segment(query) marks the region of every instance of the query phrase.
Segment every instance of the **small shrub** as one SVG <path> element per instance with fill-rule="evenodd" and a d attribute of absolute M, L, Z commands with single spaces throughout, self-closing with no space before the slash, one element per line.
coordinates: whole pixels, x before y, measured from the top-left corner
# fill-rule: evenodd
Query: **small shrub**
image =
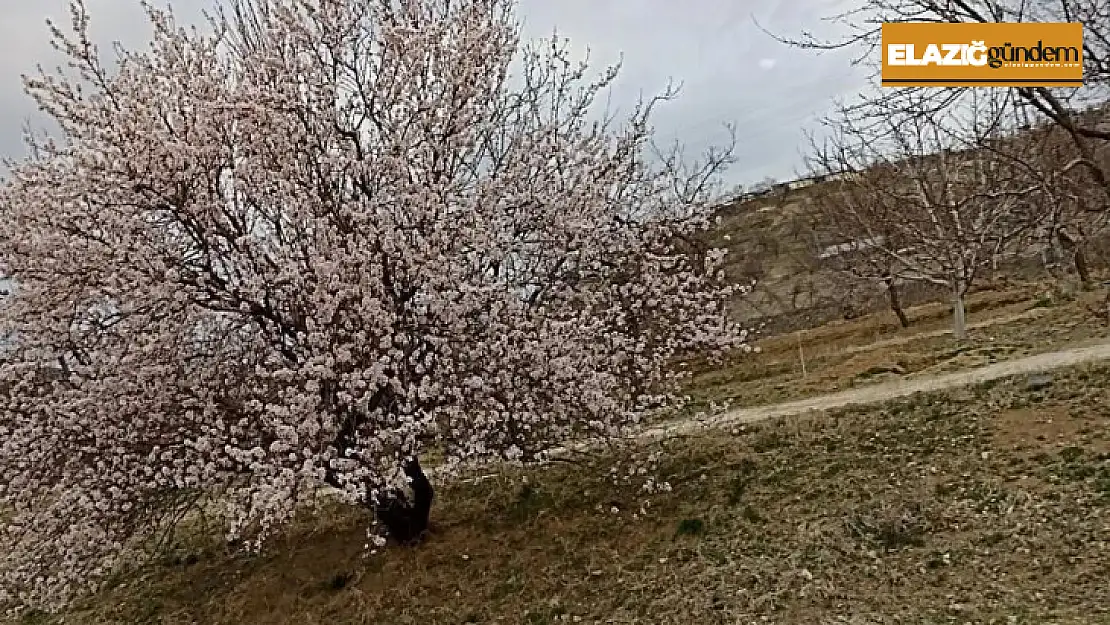
<path fill-rule="evenodd" d="M 1068 463 L 1075 462 L 1083 456 L 1083 452 L 1082 448 L 1072 446 L 1061 450 L 1060 455 L 1063 460 Z"/>
<path fill-rule="evenodd" d="M 924 546 L 929 527 L 914 512 L 907 510 L 898 515 L 882 514 L 878 516 L 864 515 L 857 515 L 846 521 L 846 526 L 853 535 L 867 543 L 879 546 L 888 551 L 893 551 L 906 547 L 919 547 Z"/>
<path fill-rule="evenodd" d="M 778 430 L 773 430 L 761 434 L 752 444 L 753 450 L 758 453 L 763 453 L 787 446 L 789 444 L 789 440 L 787 436 Z"/>
<path fill-rule="evenodd" d="M 766 522 L 766 519 L 755 508 L 750 505 L 746 505 L 741 514 L 743 519 L 754 524 L 762 524 Z"/>
<path fill-rule="evenodd" d="M 676 531 L 676 536 L 697 536 L 703 534 L 705 530 L 705 524 L 703 520 L 699 519 L 684 519 L 679 524 Z"/>
<path fill-rule="evenodd" d="M 326 585 L 329 590 L 336 591 L 342 590 L 344 588 L 351 582 L 354 576 L 348 572 L 342 572 L 334 575 L 329 579 Z"/>
<path fill-rule="evenodd" d="M 1049 308 L 1054 307 L 1057 303 L 1051 295 L 1045 294 L 1040 296 L 1031 304 L 1030 309 L 1045 308 Z"/>

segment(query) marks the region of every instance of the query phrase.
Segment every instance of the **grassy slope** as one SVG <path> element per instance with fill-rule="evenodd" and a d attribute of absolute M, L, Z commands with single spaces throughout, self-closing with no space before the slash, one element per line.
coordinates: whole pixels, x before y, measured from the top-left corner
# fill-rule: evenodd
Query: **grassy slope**
<path fill-rule="evenodd" d="M 229 557 L 198 544 L 185 548 L 88 601 L 65 620 L 83 623 L 592 623 L 1045 622 L 1110 623 L 1106 591 L 1110 565 L 1110 365 L 1060 372 L 1050 389 L 1029 392 L 1020 380 L 943 395 L 921 396 L 881 406 L 751 426 L 742 431 L 668 442 L 662 472 L 675 488 L 641 511 L 643 497 L 630 487 L 614 485 L 595 467 L 561 466 L 529 473 L 527 486 L 519 473 L 443 489 L 433 538 L 418 550 L 391 549 L 364 558 L 362 518 L 332 509 L 304 522 L 260 557 Z M 24 622 L 52 622 L 34 614 Z"/>

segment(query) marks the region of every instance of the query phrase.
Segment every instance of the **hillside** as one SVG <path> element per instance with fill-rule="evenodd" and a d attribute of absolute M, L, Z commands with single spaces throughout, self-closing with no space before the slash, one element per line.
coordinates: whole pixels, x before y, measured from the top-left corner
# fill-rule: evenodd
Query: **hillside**
<path fill-rule="evenodd" d="M 1110 616 L 1103 591 L 1110 568 L 1110 539 L 1105 516 L 1110 507 L 1110 420 L 1100 407 L 1110 402 L 1110 367 L 1085 365 L 1058 375 L 1048 387 L 1032 391 L 1023 380 L 1003 381 L 818 415 L 794 417 L 668 441 L 660 472 L 672 489 L 647 498 L 638 488 L 604 479 L 592 460 L 522 473 L 513 471 L 443 489 L 432 539 L 421 549 L 363 553 L 364 519 L 345 510 L 324 509 L 258 556 L 228 556 L 210 538 L 181 538 L 174 551 L 78 607 L 64 622 L 98 623 L 387 623 L 391 624 L 554 623 L 1108 623 Z M 61 623 L 45 615 L 26 615 L 22 623 Z"/>
<path fill-rule="evenodd" d="M 733 315 L 766 336 L 799 329 L 815 327 L 839 319 L 854 319 L 864 314 L 889 309 L 886 291 L 877 281 L 862 279 L 832 267 L 827 259 L 842 252 L 849 242 L 830 232 L 813 205 L 814 198 L 827 193 L 834 182 L 820 181 L 810 184 L 803 182 L 784 183 L 757 197 L 743 198 L 723 204 L 718 210 L 720 224 L 710 239 L 715 246 L 729 249 L 727 272 L 736 283 L 755 283 L 752 293 L 736 299 L 733 304 Z M 1002 263 L 996 280 L 984 279 L 972 290 L 996 290 L 1016 281 L 1042 281 L 1071 276 L 1074 272 L 1071 259 L 1059 246 L 1029 245 Z M 924 283 L 906 282 L 898 286 L 903 305 L 910 306 L 933 302 L 948 302 L 945 290 Z M 1090 240 L 1086 246 L 1087 263 L 1097 275 L 1110 268 L 1110 238 L 1103 234 Z"/>
<path fill-rule="evenodd" d="M 715 429 L 688 432 L 645 446 L 625 446 L 537 469 L 498 468 L 440 488 L 429 541 L 420 547 L 367 551 L 366 515 L 323 499 L 256 555 L 227 551 L 215 526 L 185 525 L 165 552 L 135 566 L 63 615 L 28 613 L 9 621 L 14 625 L 107 624 L 518 623 L 1043 623 L 1110 623 L 1102 590 L 1110 568 L 1110 422 L 1103 407 L 1110 402 L 1110 365 L 1098 364 L 868 404 Z M 1070 346 L 1105 344 L 1107 333 L 1100 292 L 1055 290 L 1027 284 L 972 296 L 970 342 L 957 346 L 946 332 L 945 306 L 930 304 L 909 309 L 915 325 L 907 331 L 883 312 L 760 340 L 761 352 L 695 377 L 691 389 L 700 402 L 731 401 L 734 406 L 766 406 L 852 388 L 873 395 L 878 383 L 922 380 Z M 607 477 L 608 467 L 660 453 L 655 475 L 670 487 L 650 494 L 638 482 Z M 799 367 L 798 341 L 804 341 L 807 368 Z"/>

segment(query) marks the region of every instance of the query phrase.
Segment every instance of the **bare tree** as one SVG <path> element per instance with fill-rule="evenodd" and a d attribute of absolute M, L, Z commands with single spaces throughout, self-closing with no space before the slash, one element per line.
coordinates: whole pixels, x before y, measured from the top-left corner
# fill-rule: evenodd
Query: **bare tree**
<path fill-rule="evenodd" d="M 750 191 L 754 194 L 763 194 L 768 193 L 774 189 L 778 182 L 774 177 L 766 176 L 758 182 L 752 185 Z"/>
<path fill-rule="evenodd" d="M 829 231 L 827 237 L 836 242 L 820 246 L 817 257 L 824 267 L 846 274 L 858 279 L 879 281 L 887 294 L 888 305 L 902 327 L 909 328 L 911 323 L 904 310 L 898 287 L 902 282 L 896 278 L 895 260 L 883 250 L 883 244 L 896 239 L 896 233 L 884 223 L 873 224 L 873 235 L 863 237 L 851 223 L 843 221 L 844 211 L 843 186 L 839 186 L 841 193 L 818 194 L 814 199 L 819 230 Z"/>
<path fill-rule="evenodd" d="M 940 117 L 895 110 L 862 126 L 849 112 L 843 112 L 831 128 L 831 136 L 818 147 L 812 163 L 819 173 L 839 175 L 817 207 L 828 229 L 840 237 L 847 260 L 855 260 L 853 272 L 884 281 L 892 295 L 892 308 L 901 308 L 894 287 L 900 281 L 920 281 L 943 286 L 951 293 L 954 310 L 954 333 L 959 340 L 966 337 L 964 297 L 985 267 L 990 267 L 1007 251 L 1008 246 L 1030 230 L 1027 207 L 1041 200 L 1044 183 L 998 151 L 982 149 L 995 134 L 1002 103 L 985 91 L 979 91 L 968 110 Z"/>
<path fill-rule="evenodd" d="M 1012 88 L 1011 104 L 1024 103 L 1024 114 L 1048 120 L 1066 133 L 1078 152 L 1078 165 L 1086 169 L 1102 195 L 1104 204 L 1110 200 L 1110 167 L 1098 156 L 1099 146 L 1110 143 L 1110 128 L 1105 123 L 1105 115 L 1084 115 L 1081 111 L 1093 104 L 1105 102 L 1110 91 L 1110 4 L 1105 0 L 863 0 L 857 7 L 826 18 L 847 34 L 829 37 L 807 31 L 796 37 L 773 35 L 781 41 L 804 48 L 817 50 L 850 49 L 856 51 L 854 62 L 872 69 L 874 79 L 879 75 L 881 24 L 907 22 L 978 23 L 1001 22 L 1081 22 L 1084 27 L 1083 55 L 1085 87 L 1080 89 L 1055 89 L 1043 87 Z M 883 111 L 897 109 L 934 114 L 959 105 L 969 93 L 965 88 L 910 88 L 881 89 L 868 95 L 848 109 L 857 120 L 873 119 Z"/>
<path fill-rule="evenodd" d="M 1086 249 L 1090 240 L 1104 229 L 1110 214 L 1105 209 L 1105 198 L 1095 177 L 1069 135 L 1064 129 L 1048 121 L 1033 125 L 1027 124 L 1012 110 L 1006 113 L 1012 117 L 1009 131 L 980 144 L 979 149 L 992 152 L 992 157 L 1010 161 L 1012 166 L 1043 183 L 1041 203 L 1025 205 L 1029 212 L 1024 217 L 1032 227 L 1028 233 L 1030 243 L 1057 258 L 1068 257 L 1081 281 L 1087 284 L 1091 279 Z M 1104 166 L 1109 143 L 1095 153 Z M 1094 118 L 1098 110 L 1085 111 L 1085 117 Z"/>
<path fill-rule="evenodd" d="M 1015 139 L 1024 146 L 1024 155 L 1021 146 L 1007 145 L 1003 152 L 1015 156 L 1042 175 L 1048 185 L 1045 201 L 1041 207 L 1030 207 L 1036 212 L 1028 218 L 1041 221 L 1034 233 L 1042 245 L 1057 247 L 1069 257 L 1076 274 L 1084 285 L 1091 282 L 1091 271 L 1087 251 L 1090 240 L 1104 230 L 1110 215 L 1105 209 L 1105 200 L 1099 189 L 1097 180 L 1089 168 L 1079 166 L 1083 158 L 1079 153 L 1065 131 L 1055 125 L 1039 129 L 1031 129 Z M 1110 143 L 1099 151 L 1110 152 Z"/>

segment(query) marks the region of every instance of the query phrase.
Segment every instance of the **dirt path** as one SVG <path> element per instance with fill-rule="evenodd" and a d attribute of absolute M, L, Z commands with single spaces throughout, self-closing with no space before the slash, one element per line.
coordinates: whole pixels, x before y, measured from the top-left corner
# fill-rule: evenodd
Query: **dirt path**
<path fill-rule="evenodd" d="M 1076 365 L 1110 359 L 1110 340 L 1093 345 L 1065 349 L 1001 362 L 987 366 L 944 374 L 908 378 L 870 385 L 794 401 L 743 408 L 699 419 L 688 419 L 648 428 L 634 436 L 640 439 L 656 439 L 690 434 L 709 429 L 720 429 L 777 418 L 833 409 L 845 406 L 876 403 L 920 393 L 972 385 L 1008 377 L 1049 371 Z M 553 449 L 550 454 L 557 457 L 572 450 L 585 451 L 597 443 L 583 442 Z M 479 482 L 497 475 L 493 473 L 462 480 L 464 482 Z M 434 468 L 428 472 L 433 475 L 438 472 Z"/>
<path fill-rule="evenodd" d="M 639 436 L 645 438 L 657 438 L 691 433 L 705 428 L 723 428 L 775 418 L 833 409 L 849 405 L 875 403 L 919 393 L 971 385 L 1012 376 L 1041 372 L 1091 362 L 1110 359 L 1110 341 L 1094 345 L 1067 349 L 1002 362 L 983 367 L 941 375 L 903 379 L 856 388 L 810 398 L 782 403 L 739 409 L 700 419 L 690 419 L 646 429 Z"/>

